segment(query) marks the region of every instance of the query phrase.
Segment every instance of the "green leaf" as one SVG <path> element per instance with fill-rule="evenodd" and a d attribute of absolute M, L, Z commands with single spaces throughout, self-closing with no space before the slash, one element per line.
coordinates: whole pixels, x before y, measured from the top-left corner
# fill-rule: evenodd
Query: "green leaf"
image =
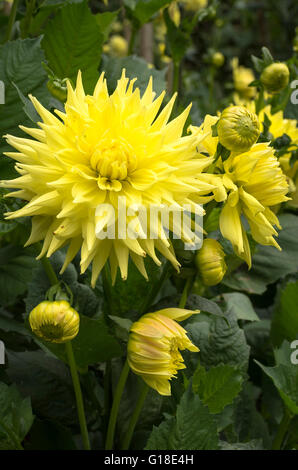
<path fill-rule="evenodd" d="M 247 344 L 243 330 L 239 328 L 236 315 L 229 312 L 226 316 L 228 323 L 225 319 L 218 316 L 208 316 L 201 314 L 194 317 L 186 324 L 185 328 L 190 338 L 200 350 L 200 360 L 203 365 L 209 367 L 217 365 L 221 363 L 226 364 L 234 365 L 243 370 L 247 370 L 250 349 Z M 193 355 L 190 355 L 190 362 L 194 361 Z"/>
<path fill-rule="evenodd" d="M 215 418 L 210 414 L 207 407 L 202 403 L 197 395 L 193 394 L 190 386 L 182 397 L 177 409 L 175 418 L 169 417 L 157 428 L 154 428 L 146 446 L 146 450 L 203 450 L 214 450 L 218 448 L 218 441 L 217 426 Z"/>
<path fill-rule="evenodd" d="M 72 426 L 77 424 L 77 420 L 75 398 L 73 391 L 71 376 L 68 367 L 54 357 L 51 357 L 40 350 L 33 351 L 17 352 L 7 351 L 8 363 L 6 371 L 9 378 L 12 382 L 15 382 L 20 392 L 23 396 L 30 395 L 33 408 L 36 414 L 44 419 L 52 419 L 62 424 Z"/>
<path fill-rule="evenodd" d="M 226 293 L 222 295 L 226 303 L 226 310 L 229 312 L 233 312 L 237 316 L 238 320 L 259 321 L 259 317 L 257 315 L 249 298 L 245 295 L 241 293 L 233 292 L 235 293 Z"/>
<path fill-rule="evenodd" d="M 99 76 L 98 69 L 101 57 L 101 53 L 104 37 L 100 30 L 95 17 L 89 9 L 86 1 L 76 4 L 69 4 L 59 10 L 57 14 L 47 25 L 45 29 L 45 33 L 42 43 L 50 67 L 59 78 L 70 78 L 75 84 L 78 71 L 82 70 L 83 82 L 87 93 L 92 92 Z"/>
<path fill-rule="evenodd" d="M 243 443 L 245 442 L 239 442 L 229 443 L 225 441 L 220 441 L 219 445 L 221 450 L 263 450 L 264 448 L 261 439 L 253 439 L 253 440 Z"/>
<path fill-rule="evenodd" d="M 107 82 L 110 94 L 114 91 L 117 85 L 117 80 L 120 80 L 123 68 L 126 72 L 126 76 L 130 79 L 137 78 L 135 86 L 140 89 L 141 94 L 143 94 L 147 87 L 151 75 L 153 79 L 153 88 L 155 92 L 158 95 L 166 89 L 165 71 L 161 71 L 148 67 L 148 63 L 143 59 L 135 56 L 130 56 L 123 58 L 109 58 L 105 57 L 101 65 L 101 70 L 104 71 L 107 78 Z"/>
<path fill-rule="evenodd" d="M 184 56 L 188 47 L 190 46 L 191 40 L 190 35 L 188 31 L 183 31 L 180 24 L 179 28 L 175 24 L 171 19 L 167 10 L 165 10 L 164 15 L 165 22 L 167 27 L 167 38 L 172 58 L 175 63 L 179 64 Z"/>
<path fill-rule="evenodd" d="M 285 288 L 281 289 L 280 293 L 279 293 L 277 302 L 275 306 L 274 313 L 271 325 L 271 337 L 274 345 L 279 346 L 283 341 L 285 339 L 292 341 L 296 338 L 298 331 L 298 317 L 297 313 L 298 297 L 298 281 L 288 283 Z"/>
<path fill-rule="evenodd" d="M 186 305 L 188 309 L 192 309 L 194 310 L 198 309 L 202 312 L 207 313 L 218 316 L 224 318 L 224 314 L 223 312 L 216 302 L 213 301 L 200 296 L 196 294 L 192 294 L 188 297 Z"/>
<path fill-rule="evenodd" d="M 297 364 L 292 364 L 290 356 L 292 351 L 287 342 L 284 343 L 281 348 L 277 350 L 275 356 L 277 361 L 277 365 L 273 367 L 267 367 L 255 360 L 255 362 L 259 365 L 266 375 L 270 377 L 278 391 L 287 408 L 294 414 L 298 414 L 298 369 Z M 286 357 L 286 350 L 288 350 L 288 357 Z"/>
<path fill-rule="evenodd" d="M 124 0 L 124 5 L 128 11 L 131 16 L 140 23 L 140 25 L 145 23 L 149 21 L 153 15 L 159 11 L 162 8 L 170 3 L 170 0 Z"/>
<path fill-rule="evenodd" d="M 262 294 L 266 289 L 268 285 L 289 274 L 297 272 L 298 260 L 298 240 L 297 236 L 298 230 L 298 216 L 291 214 L 283 214 L 278 217 L 283 228 L 280 232 L 277 240 L 283 251 L 278 251 L 275 247 L 258 245 L 256 252 L 252 257 L 252 267 L 249 272 L 246 267 L 242 267 L 231 275 L 223 279 L 222 283 L 236 290 L 241 290 L 249 293 Z"/>
<path fill-rule="evenodd" d="M 169 450 L 169 436 L 171 432 L 175 425 L 175 418 L 171 417 L 167 417 L 159 426 L 153 426 L 153 429 L 149 438 L 146 445 L 145 450 Z"/>
<path fill-rule="evenodd" d="M 260 412 L 258 410 L 258 404 L 261 392 L 259 388 L 255 387 L 251 382 L 244 383 L 244 385 L 238 397 L 236 398 L 234 406 L 234 422 L 233 426 L 235 433 L 235 440 L 241 442 L 245 442 L 256 439 L 261 439 L 265 448 L 269 448 L 271 445 L 271 440 L 269 434 L 267 423 Z"/>
<path fill-rule="evenodd" d="M 21 397 L 15 385 L 9 386 L 3 383 L 0 383 L 0 449 L 12 450 L 21 448 L 21 444 L 31 427 L 34 419 L 31 407 L 30 399 Z"/>
<path fill-rule="evenodd" d="M 99 13 L 95 15 L 96 20 L 98 25 L 100 29 L 100 31 L 104 38 L 104 40 L 107 40 L 109 35 L 112 28 L 112 25 L 114 21 L 117 17 L 119 13 L 119 10 L 115 10 L 117 11 L 109 12 Z"/>
<path fill-rule="evenodd" d="M 18 88 L 25 97 L 31 93 L 40 100 L 44 105 L 48 100 L 49 95 L 46 87 L 47 75 L 41 64 L 45 59 L 43 52 L 40 46 L 40 38 L 23 40 L 9 41 L 0 47 L 0 80 L 5 84 L 5 104 L 0 106 L 0 135 L 11 134 L 18 136 L 22 136 L 25 134 L 17 127 L 21 124 L 30 126 L 31 122 L 24 112 L 23 105 L 17 90 Z M 14 161 L 7 157 L 1 155 L 0 164 L 0 168 L 1 178 L 9 178 L 15 176 Z M 6 143 L 4 139 L 1 139 L 0 146 L 0 153 L 11 150 L 10 146 Z"/>
<path fill-rule="evenodd" d="M 242 387 L 243 377 L 241 373 L 237 367 L 226 364 L 212 367 L 199 379 L 197 390 L 200 397 L 204 404 L 207 405 L 211 413 L 220 413 L 228 405 L 232 403 L 234 399 L 239 393 Z M 196 386 L 195 379 L 193 382 L 193 387 Z"/>
<path fill-rule="evenodd" d="M 7 245 L 0 249 L 0 304 L 4 306 L 12 304 L 18 296 L 24 293 L 30 280 L 31 280 L 32 270 L 36 264 L 36 262 L 32 255 L 32 250 L 25 249 L 11 245 Z"/>
<path fill-rule="evenodd" d="M 109 332 L 105 322 L 103 316 L 97 319 L 93 319 L 85 316 L 80 315 L 80 329 L 78 334 L 72 341 L 72 345 L 77 365 L 77 366 L 83 370 L 90 365 L 100 362 L 104 362 L 114 357 L 122 356 L 122 350 L 117 340 Z M 43 349 L 51 351 L 55 356 L 67 363 L 65 348 L 65 344 L 57 344 L 45 342 L 36 338 L 36 342 L 43 345 Z"/>

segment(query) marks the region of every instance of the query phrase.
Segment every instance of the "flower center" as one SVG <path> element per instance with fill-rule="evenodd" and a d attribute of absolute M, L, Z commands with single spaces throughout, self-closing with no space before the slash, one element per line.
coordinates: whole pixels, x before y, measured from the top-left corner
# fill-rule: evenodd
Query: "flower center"
<path fill-rule="evenodd" d="M 40 329 L 41 336 L 42 336 L 48 340 L 55 340 L 60 339 L 62 338 L 64 333 L 63 328 L 61 325 L 57 324 L 52 324 L 46 323 L 42 325 L 41 325 L 39 331 Z"/>
<path fill-rule="evenodd" d="M 130 144 L 121 138 L 117 139 L 109 139 L 107 138 L 100 141 L 91 157 L 90 162 L 91 166 L 98 174 L 98 184 L 101 189 L 111 189 L 116 191 L 121 189 L 122 185 L 120 182 L 125 180 L 130 172 L 136 168 L 136 157 Z"/>

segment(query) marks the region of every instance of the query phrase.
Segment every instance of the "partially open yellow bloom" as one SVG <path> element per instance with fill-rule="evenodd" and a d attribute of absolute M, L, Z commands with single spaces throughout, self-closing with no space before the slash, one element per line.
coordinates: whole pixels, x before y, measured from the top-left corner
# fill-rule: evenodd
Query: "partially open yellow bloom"
<path fill-rule="evenodd" d="M 32 310 L 29 316 L 29 321 L 32 331 L 43 340 L 56 343 L 64 343 L 73 339 L 78 334 L 79 330 L 80 318 L 78 312 L 72 308 L 68 302 L 64 300 L 60 301 L 43 301 Z"/>
<path fill-rule="evenodd" d="M 278 161 L 274 154 L 274 149 L 267 143 L 254 144 L 248 152 L 229 157 L 223 164 L 225 172 L 221 180 L 227 192 L 227 198 L 220 215 L 220 229 L 224 237 L 230 240 L 236 253 L 251 266 L 251 258 L 250 249 L 246 233 L 241 220 L 241 215 L 245 216 L 249 224 L 252 236 L 257 242 L 263 245 L 271 245 L 280 248 L 274 237 L 278 235 L 274 225 L 281 229 L 278 219 L 270 207 L 288 200 L 288 184 L 286 178 L 281 169 Z"/>
<path fill-rule="evenodd" d="M 260 126 L 257 115 L 251 112 L 243 106 L 230 106 L 224 110 L 221 114 L 217 127 L 219 142 L 230 151 L 241 152 L 248 150 L 257 140 L 260 134 Z"/>
<path fill-rule="evenodd" d="M 286 134 L 291 140 L 291 142 L 286 153 L 279 157 L 279 161 L 283 172 L 287 176 L 289 185 L 289 191 L 291 198 L 288 204 L 294 207 L 298 207 L 298 162 L 295 162 L 293 166 L 290 166 L 290 159 L 292 154 L 291 152 L 297 148 L 298 142 L 298 133 L 297 120 L 284 118 L 283 110 L 281 110 L 273 114 L 272 115 L 271 106 L 267 105 L 259 112 L 258 117 L 260 123 L 263 124 L 266 115 L 269 119 L 271 123 L 268 129 L 274 140 Z M 255 101 L 243 101 L 241 104 L 247 107 L 251 112 L 255 113 Z"/>
<path fill-rule="evenodd" d="M 227 268 L 224 258 L 225 258 L 225 254 L 222 247 L 218 241 L 214 239 L 208 238 L 204 240 L 203 245 L 196 255 L 195 261 L 201 277 L 205 285 L 210 286 L 216 285 L 221 282 L 226 272 Z"/>
<path fill-rule="evenodd" d="M 289 81 L 289 77 L 290 75 L 289 70 L 286 64 L 282 63 L 272 63 L 264 69 L 261 75 L 260 79 L 265 88 L 268 92 L 273 94 L 278 93 L 284 89 L 288 85 Z"/>
<path fill-rule="evenodd" d="M 187 336 L 185 329 L 180 326 L 176 321 L 182 321 L 199 312 L 176 308 L 168 308 L 144 315 L 136 322 L 132 326 L 130 332 L 128 346 L 128 362 L 130 367 L 136 374 L 141 376 L 148 385 L 162 395 L 171 395 L 171 391 L 170 380 L 176 376 L 178 370 L 185 368 L 183 358 L 179 350 L 183 350 L 187 349 L 193 352 L 197 352 L 200 350 L 194 345 L 193 345 Z"/>
<path fill-rule="evenodd" d="M 220 229 L 223 236 L 230 240 L 237 255 L 242 258 L 251 266 L 251 254 L 247 235 L 241 219 L 242 215 L 246 218 L 250 227 L 251 233 L 255 241 L 263 245 L 271 245 L 281 249 L 273 237 L 278 235 L 273 225 L 281 228 L 277 217 L 270 208 L 289 199 L 286 195 L 289 189 L 286 177 L 283 173 L 279 162 L 274 153 L 274 149 L 269 142 L 255 144 L 246 152 L 232 152 L 228 159 L 223 163 L 219 160 L 218 167 L 220 174 L 205 174 L 206 180 L 216 186 L 213 191 L 215 200 L 224 203 L 220 216 Z M 199 144 L 199 150 L 212 155 L 217 147 L 219 137 L 212 137 L 212 125 L 217 121 L 217 117 L 207 116 L 199 129 L 191 125 L 189 130 L 200 138 L 202 133 L 206 134 L 209 127 L 209 134 Z"/>
<path fill-rule="evenodd" d="M 238 58 L 233 58 L 231 62 L 232 67 L 233 71 L 233 77 L 235 90 L 239 93 L 240 97 L 248 99 L 253 98 L 256 94 L 256 88 L 252 87 L 248 87 L 250 83 L 256 79 L 252 70 L 243 66 L 239 66 Z"/>
<path fill-rule="evenodd" d="M 179 266 L 169 236 L 165 235 L 160 212 L 157 218 L 144 219 L 142 211 L 138 207 L 145 208 L 148 214 L 151 207 L 166 208 L 173 207 L 181 213 L 186 205 L 190 205 L 191 212 L 202 213 L 201 203 L 214 186 L 199 177 L 212 160 L 197 152 L 198 139 L 194 136 L 183 136 L 183 129 L 189 112 L 190 106 L 173 120 L 169 121 L 176 94 L 158 115 L 165 93 L 155 98 L 151 78 L 142 97 L 139 88 L 134 88 L 135 80 L 128 80 L 124 71 L 113 94 L 109 95 L 104 73 L 100 77 L 92 95 L 85 94 L 79 72 L 75 91 L 69 82 L 65 112 L 55 111 L 59 118 L 47 110 L 33 97 L 30 98 L 42 120 L 37 128 L 20 128 L 34 138 L 22 138 L 6 135 L 7 142 L 17 150 L 6 154 L 17 161 L 16 169 L 20 176 L 12 181 L 3 181 L 1 186 L 19 189 L 9 195 L 24 199 L 27 203 L 19 210 L 6 214 L 8 219 L 32 215 L 32 231 L 27 245 L 43 240 L 43 246 L 39 258 L 50 255 L 65 245 L 69 245 L 62 271 L 81 250 L 81 273 L 92 263 L 92 286 L 108 259 L 114 281 L 119 267 L 123 279 L 127 279 L 128 263 L 130 257 L 142 274 L 147 277 L 143 259 L 148 255 L 159 265 L 156 249 L 179 270 Z M 171 218 L 169 222 L 169 230 L 175 233 L 181 231 L 181 241 L 188 243 L 194 242 L 182 224 L 177 226 Z M 111 236 L 106 235 L 111 224 L 115 230 Z M 137 237 L 131 238 L 127 233 L 129 227 Z M 123 225 L 123 213 L 127 217 Z"/>

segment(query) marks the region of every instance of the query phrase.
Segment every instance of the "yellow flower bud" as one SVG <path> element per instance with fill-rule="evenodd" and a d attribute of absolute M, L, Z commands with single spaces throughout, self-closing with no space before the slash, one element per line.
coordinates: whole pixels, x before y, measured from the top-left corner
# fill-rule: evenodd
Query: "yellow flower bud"
<path fill-rule="evenodd" d="M 224 276 L 226 272 L 227 268 L 226 264 L 224 260 L 225 256 L 223 249 L 219 242 L 213 239 L 205 239 L 202 248 L 198 252 L 195 259 L 198 270 L 205 285 L 212 286 L 220 283 Z"/>
<path fill-rule="evenodd" d="M 288 85 L 289 81 L 289 70 L 286 64 L 282 63 L 273 63 L 265 68 L 262 73 L 260 79 L 266 90 L 270 93 L 274 94 L 278 93 L 284 89 Z"/>
<path fill-rule="evenodd" d="M 215 52 L 212 56 L 212 64 L 216 67 L 221 67 L 224 63 L 225 59 L 224 55 L 220 52 Z"/>
<path fill-rule="evenodd" d="M 79 330 L 80 318 L 78 312 L 72 308 L 68 302 L 64 300 L 59 301 L 43 301 L 32 310 L 29 316 L 29 321 L 32 331 L 38 336 L 44 340 L 56 343 L 63 343 L 71 340 L 78 334 Z"/>
<path fill-rule="evenodd" d="M 200 351 L 195 345 L 193 345 L 187 336 L 185 329 L 180 326 L 176 321 L 182 321 L 192 315 L 200 312 L 176 308 L 168 308 L 144 315 L 136 322 L 131 327 L 127 350 L 128 352 L 128 363 L 133 372 L 141 376 L 146 383 L 162 395 L 171 395 L 170 380 L 176 376 L 178 370 L 185 368 L 184 360 L 179 350 L 183 350 L 187 349 L 194 352 Z"/>
<path fill-rule="evenodd" d="M 240 152 L 244 152 L 250 149 L 252 145 L 256 142 L 260 134 L 260 126 L 257 115 L 251 112 L 243 106 L 232 106 L 225 109 L 222 113 L 218 122 L 217 130 L 218 134 L 219 142 L 230 151 Z"/>
<path fill-rule="evenodd" d="M 116 34 L 110 37 L 109 44 L 108 44 L 110 49 L 109 51 L 111 55 L 118 57 L 123 57 L 127 55 L 128 49 L 128 44 L 127 40 L 120 35 Z"/>

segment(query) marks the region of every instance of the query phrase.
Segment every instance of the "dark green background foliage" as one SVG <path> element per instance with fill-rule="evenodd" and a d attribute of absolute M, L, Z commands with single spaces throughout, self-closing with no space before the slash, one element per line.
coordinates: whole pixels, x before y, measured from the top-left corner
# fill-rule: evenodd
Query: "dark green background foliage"
<path fill-rule="evenodd" d="M 183 323 L 191 339 L 200 349 L 200 353 L 184 353 L 186 367 L 172 383 L 172 396 L 164 398 L 150 390 L 134 433 L 132 448 L 154 450 L 201 449 L 246 450 L 271 449 L 276 445 L 276 435 L 286 409 L 291 418 L 285 440 L 278 444 L 287 449 L 298 449 L 298 366 L 291 362 L 291 344 L 298 336 L 298 211 L 287 207 L 279 217 L 283 228 L 279 236 L 282 252 L 271 247 L 255 246 L 251 271 L 238 261 L 227 241 L 223 246 L 233 267 L 218 287 L 206 288 L 196 281 L 186 307 L 202 311 Z M 57 78 L 75 81 L 78 69 L 82 71 L 85 90 L 91 93 L 101 70 L 106 72 L 111 93 L 124 66 L 129 78 L 138 77 L 138 86 L 143 91 L 151 74 L 157 94 L 168 87 L 168 72 L 155 50 L 154 67 L 150 68 L 141 53 L 137 36 L 132 55 L 120 58 L 105 56 L 103 49 L 116 20 L 139 28 L 146 22 L 155 20 L 160 9 L 170 4 L 161 0 L 123 1 L 109 0 L 107 7 L 102 1 L 67 0 L 38 0 L 30 21 L 26 13 L 26 1 L 20 1 L 10 42 L 4 42 L 8 19 L 3 9 L 0 14 L 0 79 L 4 82 L 6 103 L 0 106 L 0 152 L 8 151 L 8 146 L 2 136 L 6 134 L 21 135 L 19 124 L 34 126 L 39 117 L 28 99 L 28 94 L 33 94 L 50 110 L 63 107 L 63 103 L 49 93 L 46 64 Z M 46 297 L 50 284 L 37 259 L 38 247 L 23 248 L 30 231 L 30 220 L 4 221 L 4 214 L 21 206 L 22 201 L 3 198 L 6 191 L 0 189 L 0 338 L 6 346 L 6 363 L 0 366 L 0 449 L 78 449 L 82 448 L 73 392 L 64 346 L 45 343 L 31 333 L 28 323 L 29 312 Z M 260 48 L 266 45 L 277 60 L 288 60 L 293 78 L 297 70 L 297 54 L 292 56 L 298 7 L 296 0 L 230 0 L 219 2 L 212 0 L 207 10 L 194 18 L 184 17 L 178 29 L 166 12 L 165 19 L 167 26 L 166 53 L 181 64 L 179 81 L 181 93 L 176 111 L 193 101 L 190 121 L 198 125 L 206 113 L 214 114 L 231 102 L 233 89 L 230 60 L 237 56 L 241 64 L 252 68 L 251 55 L 260 56 Z M 74 304 L 81 316 L 81 329 L 73 344 L 81 381 L 92 448 L 103 449 L 111 400 L 125 357 L 129 327 L 140 315 L 148 292 L 161 275 L 160 268 L 148 261 L 149 283 L 131 265 L 126 283 L 117 278 L 115 286 L 105 293 L 101 277 L 94 290 L 90 288 L 90 270 L 79 276 L 79 260 L 75 258 L 62 277 L 73 292 Z M 183 267 L 180 274 L 172 272 L 154 299 L 152 310 L 178 305 L 186 277 L 195 273 L 192 253 L 179 251 Z M 130 374 L 121 403 L 116 435 L 116 448 L 125 433 L 138 396 L 140 379 Z M 16 174 L 11 160 L 2 155 L 0 161 L 0 179 L 7 179 Z M 217 71 L 210 66 L 210 57 L 215 50 L 225 54 L 225 64 Z M 208 231 L 219 239 L 218 212 L 214 211 L 208 222 Z M 63 248 L 50 259 L 57 274 L 60 269 L 65 255 Z M 286 117 L 297 118 L 298 107 L 290 103 L 286 110 Z"/>

